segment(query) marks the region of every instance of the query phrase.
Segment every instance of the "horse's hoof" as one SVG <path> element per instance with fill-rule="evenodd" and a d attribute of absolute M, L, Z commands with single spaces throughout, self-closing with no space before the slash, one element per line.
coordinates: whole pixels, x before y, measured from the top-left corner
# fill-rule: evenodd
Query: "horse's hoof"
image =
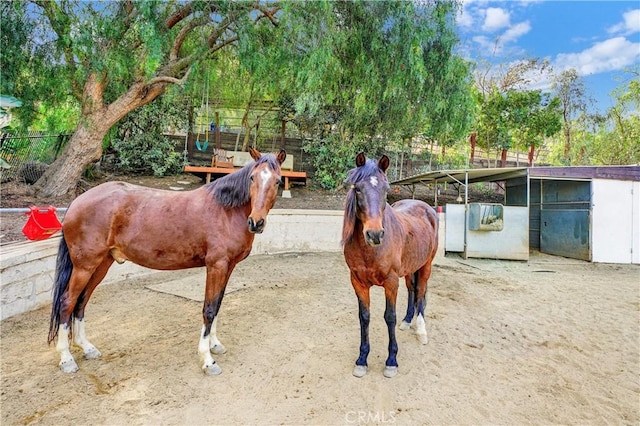
<path fill-rule="evenodd" d="M 423 344 L 426 345 L 428 342 L 428 338 L 427 334 L 416 334 L 417 339 Z"/>
<path fill-rule="evenodd" d="M 354 376 L 360 378 L 366 375 L 367 371 L 367 366 L 365 365 L 357 365 L 354 367 L 353 374 Z"/>
<path fill-rule="evenodd" d="M 203 372 L 207 375 L 219 375 L 222 373 L 222 369 L 218 366 L 218 364 L 214 362 L 212 365 L 207 366 L 203 367 Z"/>
<path fill-rule="evenodd" d="M 59 363 L 59 365 L 61 370 L 65 373 L 74 373 L 78 371 L 79 369 L 77 363 L 72 359 L 67 361 Z"/>
<path fill-rule="evenodd" d="M 212 347 L 211 348 L 211 352 L 214 354 L 223 354 L 227 352 L 227 350 L 225 346 L 221 343 L 217 344 L 216 344 Z"/>
<path fill-rule="evenodd" d="M 397 375 L 398 373 L 398 367 L 396 366 L 386 366 L 383 372 L 384 377 L 391 378 Z"/>
<path fill-rule="evenodd" d="M 399 327 L 400 330 L 406 330 L 410 328 L 411 324 L 405 321 L 402 321 Z"/>
<path fill-rule="evenodd" d="M 95 348 L 93 348 L 89 350 L 85 352 L 84 351 L 84 355 L 85 359 L 96 359 L 101 357 L 101 353 Z"/>

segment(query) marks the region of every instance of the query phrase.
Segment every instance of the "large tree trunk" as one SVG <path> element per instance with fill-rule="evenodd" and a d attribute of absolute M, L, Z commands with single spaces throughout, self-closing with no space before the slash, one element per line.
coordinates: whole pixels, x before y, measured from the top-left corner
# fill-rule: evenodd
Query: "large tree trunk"
<path fill-rule="evenodd" d="M 93 129 L 81 124 L 76 130 L 70 139 L 61 155 L 49 166 L 47 170 L 34 186 L 34 190 L 40 197 L 52 197 L 64 195 L 75 189 L 76 185 L 86 168 L 92 163 L 100 159 L 102 152 L 102 141 L 108 130 L 103 128 Z"/>
<path fill-rule="evenodd" d="M 83 96 L 83 108 L 77 129 L 71 137 L 61 155 L 51 164 L 47 170 L 34 186 L 33 190 L 38 196 L 46 198 L 65 195 L 74 190 L 84 171 L 90 164 L 100 159 L 102 152 L 102 142 L 109 129 L 128 113 L 141 106 L 150 102 L 163 92 L 167 84 L 166 82 L 150 84 L 142 82 L 135 83 L 130 89 L 110 105 L 103 105 L 102 100 L 104 85 L 97 74 L 91 74 L 84 87 Z"/>

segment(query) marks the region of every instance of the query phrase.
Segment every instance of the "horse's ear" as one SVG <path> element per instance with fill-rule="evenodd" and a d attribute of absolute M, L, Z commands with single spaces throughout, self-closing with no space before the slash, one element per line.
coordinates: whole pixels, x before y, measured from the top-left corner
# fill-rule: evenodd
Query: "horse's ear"
<path fill-rule="evenodd" d="M 257 150 L 252 147 L 249 147 L 249 152 L 252 158 L 256 161 L 261 157 L 261 153 Z"/>
<path fill-rule="evenodd" d="M 283 149 L 281 149 L 279 153 L 277 155 L 277 159 L 280 164 L 283 164 L 286 158 L 286 151 Z"/>
<path fill-rule="evenodd" d="M 385 155 L 383 155 L 378 162 L 378 165 L 381 170 L 386 173 L 387 168 L 388 169 L 390 161 L 388 157 Z"/>
<path fill-rule="evenodd" d="M 363 166 L 366 162 L 366 157 L 363 152 L 360 152 L 356 157 L 356 166 L 359 167 Z"/>

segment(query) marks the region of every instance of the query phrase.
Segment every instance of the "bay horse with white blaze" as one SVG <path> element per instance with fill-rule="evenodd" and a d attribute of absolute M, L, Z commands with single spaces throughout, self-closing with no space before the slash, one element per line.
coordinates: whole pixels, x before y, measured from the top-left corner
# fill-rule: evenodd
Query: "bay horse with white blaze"
<path fill-rule="evenodd" d="M 56 348 L 61 357 L 60 364 L 61 370 L 71 374 L 79 369 L 70 351 L 69 337 L 82 349 L 86 359 L 97 358 L 102 355 L 87 339 L 85 333 L 85 307 L 95 289 L 104 278 L 114 261 L 121 263 L 127 260 L 145 267 L 160 270 L 175 270 L 206 266 L 206 283 L 203 312 L 203 323 L 198 349 L 203 362 L 202 370 L 207 374 L 220 374 L 221 370 L 211 355 L 227 351 L 216 336 L 216 322 L 228 280 L 235 266 L 249 255 L 255 234 L 264 231 L 267 214 L 274 205 L 281 180 L 281 165 L 286 157 L 286 151 L 264 155 L 250 147 L 250 154 L 254 161 L 239 170 L 192 191 L 178 192 L 142 187 L 122 182 L 109 182 L 98 186 L 77 197 L 71 204 L 64 218 L 63 233 L 58 252 L 48 342 L 57 338 Z"/>
<path fill-rule="evenodd" d="M 378 162 L 367 158 L 361 152 L 356 158 L 356 168 L 349 170 L 346 181 L 350 189 L 346 198 L 342 237 L 345 260 L 350 270 L 350 279 L 358 300 L 361 335 L 360 351 L 353 373 L 357 377 L 363 377 L 367 371 L 367 359 L 370 349 L 369 337 L 370 307 L 370 288 L 375 285 L 384 287 L 386 303 L 384 318 L 388 328 L 389 342 L 384 377 L 394 377 L 398 370 L 397 355 L 398 347 L 395 334 L 396 316 L 396 300 L 400 277 L 405 277 L 409 297 L 406 315 L 399 329 L 414 327 L 417 337 L 424 344 L 428 343 L 424 314 L 426 303 L 427 282 L 430 276 L 438 242 L 438 220 L 435 209 L 420 200 L 401 200 L 389 206 L 386 199 L 389 186 L 386 174 L 389 164 L 389 158 L 383 155 Z"/>

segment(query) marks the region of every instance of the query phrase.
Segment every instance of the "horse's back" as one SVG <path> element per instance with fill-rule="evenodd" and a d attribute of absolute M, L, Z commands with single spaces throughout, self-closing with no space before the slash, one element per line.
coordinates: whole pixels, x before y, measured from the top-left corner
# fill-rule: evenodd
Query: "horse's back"
<path fill-rule="evenodd" d="M 391 206 L 396 214 L 405 220 L 405 225 L 412 226 L 425 226 L 433 234 L 437 237 L 438 225 L 438 218 L 435 209 L 425 202 L 420 200 L 404 199 L 396 202 Z"/>
<path fill-rule="evenodd" d="M 433 260 L 437 251 L 438 239 L 438 217 L 436 211 L 428 204 L 420 200 L 406 199 L 396 202 L 391 206 L 403 229 L 403 233 L 414 237 L 409 239 L 405 238 L 405 246 L 403 252 L 403 257 L 414 259 L 410 263 L 418 262 L 421 266 Z"/>
<path fill-rule="evenodd" d="M 63 232 L 70 245 L 84 244 L 88 247 L 92 242 L 96 251 L 103 250 L 106 245 L 119 245 L 134 241 L 140 241 L 152 234 L 160 235 L 162 240 L 170 242 L 184 237 L 189 223 L 190 211 L 199 210 L 204 198 L 185 193 L 144 187 L 124 182 L 112 181 L 95 187 L 76 198 L 69 207 L 63 223 Z M 171 235 L 174 230 L 182 235 Z"/>

